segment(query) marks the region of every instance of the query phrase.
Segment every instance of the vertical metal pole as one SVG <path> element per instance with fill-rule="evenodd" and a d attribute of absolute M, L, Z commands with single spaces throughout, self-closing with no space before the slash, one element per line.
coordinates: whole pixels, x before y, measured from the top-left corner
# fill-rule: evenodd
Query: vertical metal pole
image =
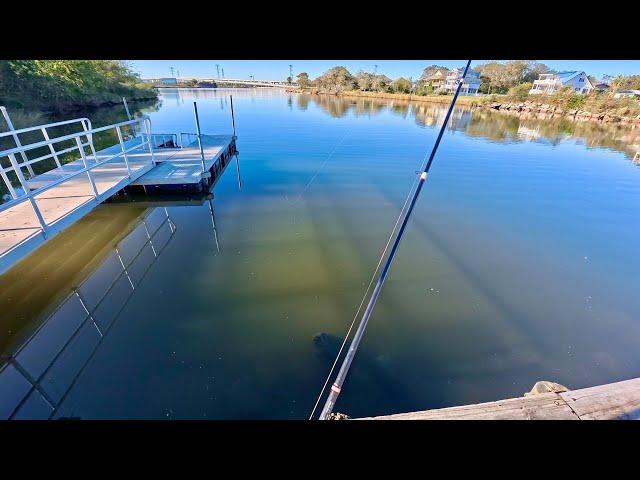
<path fill-rule="evenodd" d="M 51 143 L 48 144 L 51 154 L 52 154 L 56 164 L 60 169 L 62 166 L 57 155 L 57 153 Z M 42 127 L 41 130 L 46 141 L 50 141 L 50 138 L 47 131 L 45 127 Z"/>
<path fill-rule="evenodd" d="M 12 166 L 25 192 L 25 194 L 29 200 L 39 222 L 44 235 L 46 236 L 47 225 L 39 209 L 35 200 L 32 195 L 29 187 L 24 176 L 21 170 L 13 153 L 8 155 Z"/>
<path fill-rule="evenodd" d="M 132 118 L 130 112 L 128 108 L 128 105 L 125 97 L 123 95 L 122 99 L 124 104 L 125 109 L 128 119 L 128 120 L 132 120 Z"/>
<path fill-rule="evenodd" d="M 16 192 L 12 185 L 10 180 L 6 174 L 4 169 L 1 164 L 0 167 L 0 175 L 4 181 L 13 199 L 15 199 L 18 197 Z"/>
<path fill-rule="evenodd" d="M 83 119 L 81 123 L 82 123 L 83 129 L 85 131 L 88 142 L 93 156 L 94 162 L 97 164 L 98 160 L 96 152 L 93 141 L 93 137 L 92 133 L 88 133 L 92 131 L 92 126 L 89 120 L 85 119 Z"/>
<path fill-rule="evenodd" d="M 84 167 L 88 169 L 89 168 L 84 150 L 84 147 L 80 139 L 80 137 L 76 137 L 76 143 L 82 159 Z M 87 170 L 86 172 L 92 188 L 94 193 L 94 197 L 97 199 L 98 195 L 99 196 L 97 188 L 93 178 L 91 175 L 90 170 Z"/>
<path fill-rule="evenodd" d="M 127 155 L 125 152 L 125 148 L 122 135 L 120 128 L 119 124 L 117 127 L 116 125 L 117 134 L 119 141 L 126 166 L 129 178 L 131 176 L 131 172 L 128 160 Z"/>
<path fill-rule="evenodd" d="M 206 171 L 205 159 L 201 139 L 201 131 L 196 101 L 193 102 L 194 108 L 195 120 L 196 124 L 198 144 L 199 146 L 201 156 L 202 168 L 202 173 L 205 173 Z"/>
<path fill-rule="evenodd" d="M 232 95 L 230 95 L 230 100 L 232 119 L 233 133 L 234 137 L 236 136 L 235 119 L 234 113 L 233 100 Z"/>
<path fill-rule="evenodd" d="M 23 147 L 19 139 L 18 134 L 14 133 L 15 129 L 6 109 L 4 106 L 0 106 L 0 111 L 1 111 L 10 132 L 12 132 L 12 136 L 15 142 L 17 147 Z M 22 151 L 20 152 L 23 162 L 24 163 L 28 162 L 28 158 L 25 153 L 26 152 Z M 34 172 L 29 164 L 26 164 L 27 169 L 31 177 L 35 176 Z"/>
<path fill-rule="evenodd" d="M 152 143 L 151 122 L 149 118 L 145 118 L 144 122 L 147 135 L 147 143 L 150 155 L 151 155 L 151 159 L 152 165 L 156 165 L 155 158 Z"/>

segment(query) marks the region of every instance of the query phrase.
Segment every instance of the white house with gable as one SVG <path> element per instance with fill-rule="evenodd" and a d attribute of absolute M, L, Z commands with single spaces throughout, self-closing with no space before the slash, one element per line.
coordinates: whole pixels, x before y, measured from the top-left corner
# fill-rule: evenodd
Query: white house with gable
<path fill-rule="evenodd" d="M 539 79 L 534 81 L 533 88 L 528 92 L 531 94 L 553 94 L 563 87 L 571 87 L 576 93 L 583 94 L 589 93 L 594 87 L 588 78 L 587 74 L 583 71 L 562 71 L 564 72 L 540 74 Z"/>
<path fill-rule="evenodd" d="M 467 74 L 463 80 L 462 76 L 464 72 L 464 68 L 455 68 L 446 77 L 443 89 L 452 93 L 457 89 L 458 84 L 462 79 L 462 86 L 460 92 L 461 95 L 473 95 L 477 94 L 481 83 L 480 76 L 478 73 L 472 70 L 468 70 Z"/>

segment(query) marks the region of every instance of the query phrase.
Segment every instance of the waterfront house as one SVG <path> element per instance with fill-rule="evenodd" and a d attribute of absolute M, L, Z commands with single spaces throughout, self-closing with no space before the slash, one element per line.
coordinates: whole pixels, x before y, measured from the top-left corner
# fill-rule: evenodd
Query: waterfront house
<path fill-rule="evenodd" d="M 423 80 L 423 84 L 426 86 L 430 86 L 435 91 L 440 91 L 445 85 L 447 75 L 447 71 L 438 69 L 430 76 Z"/>
<path fill-rule="evenodd" d="M 614 98 L 631 97 L 631 98 L 635 97 L 640 99 L 640 90 L 635 90 L 632 89 L 628 90 L 619 90 L 614 94 Z"/>
<path fill-rule="evenodd" d="M 459 81 L 463 79 L 460 95 L 474 95 L 478 93 L 481 82 L 479 73 L 472 70 L 468 71 L 466 76 L 462 79 L 462 76 L 464 72 L 464 68 L 455 68 L 446 77 L 443 89 L 449 92 L 453 93 L 457 88 Z"/>
<path fill-rule="evenodd" d="M 560 89 L 566 87 L 572 88 L 576 93 L 583 94 L 589 93 L 594 87 L 584 71 L 562 71 L 564 72 L 540 74 L 539 79 L 534 81 L 532 89 L 528 92 L 531 94 L 554 94 Z"/>

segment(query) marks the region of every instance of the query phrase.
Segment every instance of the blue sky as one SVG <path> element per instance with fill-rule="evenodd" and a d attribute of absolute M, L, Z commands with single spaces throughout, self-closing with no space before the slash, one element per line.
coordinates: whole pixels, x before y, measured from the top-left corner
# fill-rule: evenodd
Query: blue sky
<path fill-rule="evenodd" d="M 312 79 L 335 65 L 343 65 L 354 74 L 359 70 L 373 71 L 374 65 L 378 65 L 377 72 L 385 74 L 394 79 L 400 76 L 418 78 L 424 67 L 434 64 L 450 67 L 464 66 L 464 60 L 313 60 L 136 60 L 129 63 L 143 77 L 165 77 L 171 75 L 170 67 L 174 67 L 176 74 L 179 70 L 181 77 L 216 77 L 216 64 L 220 64 L 226 78 L 248 78 L 252 74 L 256 79 L 275 80 L 284 80 L 289 74 L 289 64 L 293 65 L 294 76 L 301 72 L 306 71 Z M 582 70 L 599 78 L 606 74 L 615 75 L 640 74 L 640 60 L 539 60 L 555 70 Z M 473 62 L 472 66 L 487 61 L 479 60 Z"/>

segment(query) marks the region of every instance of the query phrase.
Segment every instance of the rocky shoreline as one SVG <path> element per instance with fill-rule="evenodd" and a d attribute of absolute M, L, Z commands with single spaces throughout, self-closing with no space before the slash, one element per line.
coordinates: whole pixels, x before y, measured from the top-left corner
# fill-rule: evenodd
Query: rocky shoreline
<path fill-rule="evenodd" d="M 506 112 L 528 114 L 541 117 L 570 117 L 577 120 L 585 120 L 609 123 L 636 124 L 640 126 L 640 115 L 633 117 L 619 115 L 611 113 L 594 113 L 582 110 L 567 110 L 551 105 L 529 101 L 523 102 L 495 102 L 479 103 L 474 106 Z"/>
<path fill-rule="evenodd" d="M 618 123 L 628 125 L 640 125 L 640 115 L 634 116 L 627 116 L 605 112 L 595 113 L 578 109 L 568 110 L 552 105 L 531 101 L 518 102 L 508 101 L 488 101 L 487 97 L 462 96 L 457 99 L 459 104 L 472 108 L 479 108 L 495 110 L 506 113 L 539 118 L 546 118 L 567 117 L 575 120 L 592 121 L 607 123 Z M 411 101 L 443 104 L 451 102 L 451 96 L 419 96 L 407 94 L 400 94 L 376 92 L 347 91 L 338 93 L 312 89 L 308 90 L 293 89 L 289 92 L 317 95 L 326 95 L 347 97 L 374 98 Z"/>

